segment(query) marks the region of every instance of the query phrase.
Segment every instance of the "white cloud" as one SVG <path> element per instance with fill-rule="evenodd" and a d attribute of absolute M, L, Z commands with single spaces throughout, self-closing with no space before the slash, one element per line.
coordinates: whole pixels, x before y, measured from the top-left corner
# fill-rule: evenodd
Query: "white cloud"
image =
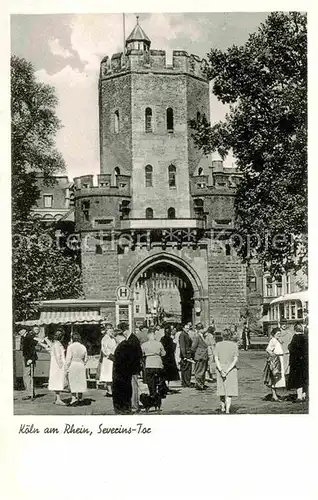
<path fill-rule="evenodd" d="M 71 57 L 74 55 L 67 49 L 62 47 L 60 43 L 60 40 L 56 38 L 48 40 L 48 43 L 51 53 L 54 55 L 60 56 L 66 59 Z"/>
<path fill-rule="evenodd" d="M 98 119 L 98 84 L 97 86 L 98 75 L 93 76 L 72 68 L 68 65 L 56 74 L 50 75 L 43 69 L 36 73 L 38 79 L 55 87 L 59 102 L 57 109 L 57 114 L 64 127 L 58 132 L 56 144 L 58 148 L 62 153 L 67 165 L 67 171 L 70 177 L 99 172 Z"/>

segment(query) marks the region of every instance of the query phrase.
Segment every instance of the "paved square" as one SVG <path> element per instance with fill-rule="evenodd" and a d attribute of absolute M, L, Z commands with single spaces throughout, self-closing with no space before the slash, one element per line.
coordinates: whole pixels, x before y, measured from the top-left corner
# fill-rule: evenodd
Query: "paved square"
<path fill-rule="evenodd" d="M 284 401 L 276 403 L 262 400 L 270 391 L 263 385 L 262 376 L 266 356 L 264 351 L 253 351 L 240 351 L 239 364 L 239 398 L 233 398 L 232 412 L 236 414 L 271 414 L 308 413 L 308 403 L 294 403 L 290 401 Z M 14 391 L 14 410 L 16 415 L 114 415 L 112 399 L 104 396 L 105 390 L 92 388 L 85 395 L 85 400 L 83 406 L 71 407 L 61 407 L 53 404 L 54 396 L 45 388 L 38 388 L 36 401 L 22 401 L 23 391 Z M 170 394 L 163 400 L 160 414 L 164 415 L 201 414 L 217 414 L 219 407 L 219 399 L 216 395 L 216 383 L 208 383 L 208 389 L 201 393 L 192 388 L 181 388 L 179 382 L 170 386 L 178 392 Z M 62 399 L 69 401 L 71 396 L 65 392 Z M 288 392 L 284 391 L 281 396 L 287 396 Z M 149 415 L 158 413 L 152 410 Z"/>

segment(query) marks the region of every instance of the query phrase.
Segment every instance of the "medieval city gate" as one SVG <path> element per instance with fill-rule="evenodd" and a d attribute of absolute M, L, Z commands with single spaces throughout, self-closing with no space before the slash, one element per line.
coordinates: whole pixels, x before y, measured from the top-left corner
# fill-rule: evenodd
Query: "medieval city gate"
<path fill-rule="evenodd" d="M 127 284 L 131 291 L 131 297 L 133 301 L 133 318 L 136 319 L 136 297 L 141 296 L 145 303 L 144 313 L 143 317 L 148 320 L 148 323 L 159 324 L 165 321 L 175 323 L 197 322 L 202 321 L 208 317 L 206 306 L 203 296 L 203 287 L 199 276 L 190 265 L 180 258 L 167 254 L 161 254 L 147 258 L 139 263 L 130 274 L 127 279 Z M 167 299 L 170 295 L 170 305 Z"/>

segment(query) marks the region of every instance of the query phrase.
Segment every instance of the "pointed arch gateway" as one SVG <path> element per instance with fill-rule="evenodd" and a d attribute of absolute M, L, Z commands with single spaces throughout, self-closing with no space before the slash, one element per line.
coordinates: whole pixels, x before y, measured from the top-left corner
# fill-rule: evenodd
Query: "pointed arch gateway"
<path fill-rule="evenodd" d="M 166 252 L 162 252 L 159 254 L 151 256 L 138 263 L 135 268 L 131 271 L 127 277 L 126 284 L 133 290 L 140 286 L 141 283 L 147 279 L 151 281 L 153 288 L 157 279 L 158 283 L 157 288 L 161 291 L 165 284 L 168 289 L 171 283 L 179 290 L 180 298 L 180 314 L 182 323 L 191 322 L 207 321 L 208 317 L 203 304 L 203 286 L 200 277 L 190 264 L 179 257 Z"/>

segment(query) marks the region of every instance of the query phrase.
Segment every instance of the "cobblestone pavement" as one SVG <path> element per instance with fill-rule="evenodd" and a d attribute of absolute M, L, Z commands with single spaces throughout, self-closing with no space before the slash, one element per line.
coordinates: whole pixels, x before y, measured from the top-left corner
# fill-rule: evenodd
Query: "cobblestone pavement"
<path fill-rule="evenodd" d="M 262 376 L 265 359 L 265 351 L 241 351 L 239 362 L 239 398 L 233 398 L 232 413 L 239 414 L 271 414 L 308 413 L 308 402 L 296 403 L 286 400 L 277 403 L 262 400 L 270 391 L 263 385 Z M 53 404 L 53 395 L 45 388 L 37 388 L 37 398 L 31 402 L 22 400 L 23 391 L 14 391 L 14 411 L 16 415 L 113 415 L 112 399 L 104 397 L 105 391 L 101 389 L 90 388 L 85 395 L 85 400 L 81 406 L 73 407 L 61 407 Z M 170 394 L 163 400 L 160 415 L 171 414 L 177 415 L 186 414 L 219 414 L 219 399 L 216 395 L 216 384 L 208 381 L 208 390 L 200 392 L 192 388 L 181 388 L 179 383 L 172 384 L 171 388 L 175 390 L 175 394 Z M 64 393 L 63 398 L 66 402 L 70 400 L 70 394 Z M 281 394 L 283 398 L 288 396 L 288 392 L 283 390 Z M 151 410 L 149 415 L 158 413 Z"/>

